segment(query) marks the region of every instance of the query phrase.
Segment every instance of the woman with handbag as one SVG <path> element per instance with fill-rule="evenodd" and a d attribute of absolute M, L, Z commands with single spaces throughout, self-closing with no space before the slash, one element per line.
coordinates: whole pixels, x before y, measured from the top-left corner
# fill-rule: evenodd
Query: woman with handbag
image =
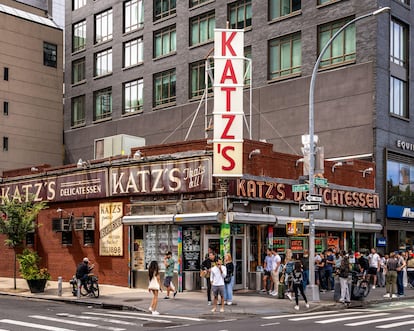
<path fill-rule="evenodd" d="M 234 265 L 232 261 L 232 258 L 230 253 L 226 253 L 225 256 L 224 261 L 227 272 L 227 274 L 224 280 L 224 298 L 225 304 L 230 305 L 232 305 L 233 294 L 234 276 Z"/>
<path fill-rule="evenodd" d="M 158 301 L 158 291 L 162 292 L 160 285 L 160 281 L 159 268 L 157 261 L 151 261 L 148 268 L 149 283 L 148 287 L 148 291 L 153 293 L 153 297 L 149 309 L 152 313 L 154 315 L 159 315 L 160 313 L 156 310 Z"/>

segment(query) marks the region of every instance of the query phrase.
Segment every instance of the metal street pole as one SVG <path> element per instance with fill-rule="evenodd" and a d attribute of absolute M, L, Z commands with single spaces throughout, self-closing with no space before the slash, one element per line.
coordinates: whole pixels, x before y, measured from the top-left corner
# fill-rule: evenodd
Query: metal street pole
<path fill-rule="evenodd" d="M 314 177 L 315 157 L 314 134 L 314 95 L 316 75 L 321 61 L 326 51 L 339 34 L 352 24 L 365 18 L 389 11 L 390 7 L 384 7 L 375 11 L 356 18 L 348 22 L 337 31 L 326 44 L 321 51 L 314 66 L 311 78 L 309 93 L 309 171 L 309 190 L 310 194 L 314 194 Z M 319 289 L 315 282 L 315 266 L 314 262 L 315 256 L 315 233 L 314 214 L 311 210 L 309 213 L 309 277 L 310 282 L 309 286 L 311 293 L 311 301 L 319 301 Z"/>

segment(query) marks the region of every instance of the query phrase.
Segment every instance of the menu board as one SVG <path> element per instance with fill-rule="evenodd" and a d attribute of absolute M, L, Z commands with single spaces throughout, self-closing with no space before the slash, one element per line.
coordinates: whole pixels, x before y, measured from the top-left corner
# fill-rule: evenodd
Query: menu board
<path fill-rule="evenodd" d="M 286 244 L 287 242 L 286 238 L 276 237 L 274 237 L 273 240 L 273 247 L 276 251 L 276 252 L 284 254 L 286 249 Z"/>
<path fill-rule="evenodd" d="M 200 259 L 201 245 L 200 247 L 201 234 L 200 227 L 187 227 L 183 229 L 183 263 L 184 261 L 183 267 L 184 271 L 196 271 L 200 270 Z"/>
<path fill-rule="evenodd" d="M 156 241 L 157 243 L 156 236 L 157 232 L 156 230 L 156 226 L 154 225 L 148 225 L 146 234 L 145 235 L 145 265 L 148 266 L 150 262 L 155 260 L 155 261 L 159 260 L 157 258 Z"/>
<path fill-rule="evenodd" d="M 315 238 L 315 251 L 319 253 L 324 251 L 325 249 L 325 245 L 326 239 L 324 238 Z"/>
<path fill-rule="evenodd" d="M 295 253 L 302 253 L 304 249 L 305 238 L 296 238 L 292 237 L 291 239 L 290 237 L 290 249 Z"/>

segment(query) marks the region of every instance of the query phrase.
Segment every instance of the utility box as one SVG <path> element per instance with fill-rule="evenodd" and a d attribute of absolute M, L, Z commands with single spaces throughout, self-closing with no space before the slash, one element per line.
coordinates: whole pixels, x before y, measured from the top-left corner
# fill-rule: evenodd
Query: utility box
<path fill-rule="evenodd" d="M 123 134 L 117 135 L 96 139 L 94 141 L 94 159 L 100 159 L 120 155 L 129 155 L 131 152 L 131 148 L 145 146 L 145 138 Z"/>

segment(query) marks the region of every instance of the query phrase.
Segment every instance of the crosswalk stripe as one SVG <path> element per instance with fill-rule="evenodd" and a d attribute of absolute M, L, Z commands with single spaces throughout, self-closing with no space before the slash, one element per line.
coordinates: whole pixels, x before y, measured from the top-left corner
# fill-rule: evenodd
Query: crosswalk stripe
<path fill-rule="evenodd" d="M 389 315 L 389 313 L 378 313 L 376 314 L 368 314 L 370 315 L 365 314 L 356 316 L 350 316 L 332 319 L 329 319 L 321 321 L 316 321 L 315 323 L 323 324 L 334 323 L 339 321 L 343 321 L 348 320 L 359 318 L 369 318 L 373 317 Z"/>
<path fill-rule="evenodd" d="M 407 318 L 407 317 L 411 318 L 414 316 L 410 315 L 400 315 L 402 316 L 385 317 L 387 318 L 375 319 L 373 322 L 372 320 L 362 321 L 351 323 L 345 324 L 345 326 L 358 326 L 363 325 L 376 323 L 381 322 L 385 322 L 398 319 Z"/>
<path fill-rule="evenodd" d="M 6 319 L 2 319 L 1 321 L 0 319 L 0 323 L 4 323 L 9 324 L 22 326 L 27 327 L 34 329 L 38 329 L 52 331 L 74 331 L 76 330 L 62 328 L 51 326 L 33 323 L 31 323 L 15 320 Z"/>
<path fill-rule="evenodd" d="M 390 324 L 377 326 L 376 328 L 381 328 L 381 329 L 397 327 L 401 326 L 406 325 L 414 324 L 414 320 L 409 320 L 411 321 L 404 321 L 396 323 L 392 323 Z"/>
<path fill-rule="evenodd" d="M 58 313 L 55 315 L 59 316 L 73 318 L 81 319 L 86 320 L 99 321 L 117 324 L 123 325 L 134 326 L 141 326 L 142 328 L 142 324 L 139 324 L 118 319 L 112 319 L 100 317 L 78 315 L 66 313 Z"/>
<path fill-rule="evenodd" d="M 125 315 L 121 317 L 125 319 L 130 319 L 141 320 L 150 322 L 169 323 L 172 321 L 160 319 L 154 318 L 145 317 L 141 316 L 131 316 Z M 114 314 L 105 313 L 89 312 L 83 312 L 83 314 L 100 316 L 117 317 L 119 318 L 121 316 Z M 165 317 L 165 315 L 157 315 L 159 316 L 154 316 L 157 317 Z M 148 314 L 145 316 L 153 316 Z"/>
<path fill-rule="evenodd" d="M 49 321 L 75 325 L 80 326 L 95 328 L 100 327 L 98 328 L 114 331 L 123 331 L 126 329 L 121 328 L 111 327 L 101 326 L 97 324 L 81 322 L 70 320 L 45 316 L 39 315 L 29 315 L 30 318 L 45 320 Z"/>
<path fill-rule="evenodd" d="M 205 319 L 190 317 L 183 316 L 167 315 L 163 315 L 161 312 L 161 315 L 158 315 L 155 317 L 160 318 L 165 317 L 169 319 L 177 319 L 191 321 L 205 321 Z M 124 316 L 124 315 L 135 316 L 152 316 L 147 313 L 131 312 L 125 312 L 115 311 L 111 311 L 111 313 L 112 313 Z"/>
<path fill-rule="evenodd" d="M 310 312 L 312 313 L 294 314 L 289 314 L 285 315 L 281 314 L 282 315 L 276 315 L 260 317 L 263 319 L 272 319 L 285 318 L 302 316 L 306 316 L 321 315 L 326 315 L 326 312 Z M 335 313 L 339 311 L 330 311 L 331 313 Z"/>
<path fill-rule="evenodd" d="M 9 331 L 11 330 L 4 329 L 0 329 L 0 331 Z"/>
<path fill-rule="evenodd" d="M 320 315 L 316 316 L 309 316 L 297 317 L 289 319 L 291 321 L 300 321 L 314 319 L 330 317 L 343 316 L 344 316 L 344 313 L 340 313 L 334 314 L 329 313 L 327 316 L 325 311 L 323 315 L 318 314 Z M 354 315 L 363 314 L 363 312 L 359 311 L 357 312 L 350 312 L 346 315 Z"/>

